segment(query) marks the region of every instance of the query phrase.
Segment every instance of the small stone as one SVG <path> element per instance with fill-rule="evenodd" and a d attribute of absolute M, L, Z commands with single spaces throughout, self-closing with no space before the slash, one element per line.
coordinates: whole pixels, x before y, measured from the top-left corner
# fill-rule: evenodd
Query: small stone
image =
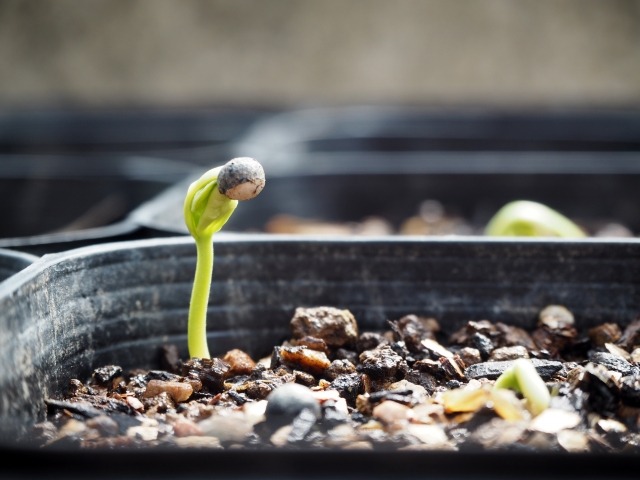
<path fill-rule="evenodd" d="M 452 358 L 454 354 L 435 340 L 428 338 L 421 340 L 422 347 L 428 351 L 432 355 L 436 357 L 441 357 Z"/>
<path fill-rule="evenodd" d="M 412 403 L 415 404 L 422 402 L 428 395 L 428 393 L 426 389 L 420 385 L 410 382 L 405 379 L 393 383 L 388 386 L 388 390 L 391 392 L 395 392 L 402 391 L 411 392 L 410 398 Z"/>
<path fill-rule="evenodd" d="M 86 420 L 86 426 L 92 428 L 98 431 L 104 436 L 116 436 L 119 432 L 119 426 L 117 422 L 107 415 L 99 415 L 99 416 Z"/>
<path fill-rule="evenodd" d="M 299 347 L 279 347 L 279 353 L 281 361 L 293 368 L 297 368 L 303 371 L 316 375 L 322 374 L 332 364 L 324 352 L 309 349 L 306 347 L 301 346 Z"/>
<path fill-rule="evenodd" d="M 137 398 L 132 396 L 127 396 L 126 398 L 126 402 L 132 409 L 137 411 L 140 412 L 144 410 L 144 406 L 142 402 Z"/>
<path fill-rule="evenodd" d="M 101 385 L 106 385 L 110 382 L 115 378 L 122 374 L 122 367 L 115 365 L 110 365 L 101 367 L 94 370 L 92 375 L 96 382 Z"/>
<path fill-rule="evenodd" d="M 291 425 L 292 427 L 289 433 L 287 440 L 290 443 L 294 443 L 303 441 L 311 431 L 317 420 L 317 417 L 315 413 L 308 409 L 303 409 L 294 419 Z"/>
<path fill-rule="evenodd" d="M 348 421 L 350 412 L 346 400 L 343 398 L 338 398 L 340 399 L 327 401 L 323 403 L 323 421 L 325 425 L 342 423 Z"/>
<path fill-rule="evenodd" d="M 188 383 L 172 381 L 150 380 L 147 385 L 144 397 L 153 397 L 161 393 L 167 393 L 176 403 L 184 402 L 189 399 L 193 392 L 193 387 Z"/>
<path fill-rule="evenodd" d="M 614 323 L 604 323 L 588 329 L 588 337 L 595 346 L 603 347 L 606 343 L 613 343 L 620 339 L 622 335 L 622 331 L 618 325 Z"/>
<path fill-rule="evenodd" d="M 373 450 L 374 448 L 373 444 L 371 442 L 364 440 L 359 440 L 361 441 L 356 441 L 342 446 L 343 451 L 344 450 Z"/>
<path fill-rule="evenodd" d="M 559 330 L 574 326 L 575 321 L 573 314 L 566 307 L 559 305 L 549 305 L 542 310 L 539 314 L 539 319 L 538 324 L 542 326 L 543 325 L 553 330 Z"/>
<path fill-rule="evenodd" d="M 597 427 L 604 433 L 623 433 L 627 431 L 627 427 L 622 423 L 616 420 L 610 419 L 600 419 L 597 423 Z"/>
<path fill-rule="evenodd" d="M 464 363 L 467 367 L 474 364 L 482 362 L 482 358 L 479 350 L 475 348 L 471 347 L 463 347 L 458 353 L 459 357 Z"/>
<path fill-rule="evenodd" d="M 185 437 L 180 437 L 173 439 L 173 443 L 177 446 L 182 448 L 191 449 L 199 448 L 204 449 L 221 449 L 223 448 L 218 439 L 214 437 L 202 436 L 189 436 Z"/>
<path fill-rule="evenodd" d="M 130 437 L 136 438 L 145 441 L 152 441 L 157 439 L 159 434 L 158 427 L 143 425 L 138 426 L 134 426 L 127 429 L 126 435 Z"/>
<path fill-rule="evenodd" d="M 320 418 L 321 414 L 321 408 L 312 391 L 308 388 L 298 384 L 292 383 L 286 383 L 274 389 L 267 397 L 267 404 L 265 414 L 268 421 L 285 424 L 291 422 L 299 415 L 302 410 L 307 409 L 314 414 L 316 418 Z"/>
<path fill-rule="evenodd" d="M 276 430 L 269 439 L 272 444 L 279 447 L 285 446 L 288 442 L 289 435 L 293 428 L 292 425 L 284 425 Z"/>
<path fill-rule="evenodd" d="M 203 432 L 199 426 L 194 422 L 186 418 L 179 416 L 173 420 L 172 425 L 174 433 L 177 437 L 183 437 L 196 436 L 203 435 Z"/>
<path fill-rule="evenodd" d="M 204 435 L 211 436 L 218 438 L 221 443 L 238 442 L 242 442 L 252 431 L 253 425 L 246 419 L 244 413 L 234 413 L 214 415 L 198 423 L 198 427 L 202 431 Z"/>
<path fill-rule="evenodd" d="M 268 402 L 265 400 L 260 400 L 258 401 L 248 402 L 243 405 L 242 409 L 244 416 L 246 422 L 253 426 L 259 422 L 263 421 L 265 418 L 266 407 Z"/>
<path fill-rule="evenodd" d="M 350 374 L 356 372 L 356 367 L 351 361 L 343 359 L 338 359 L 332 361 L 325 374 L 328 380 L 335 380 L 339 376 L 343 374 Z"/>
<path fill-rule="evenodd" d="M 513 360 L 498 361 L 480 363 L 469 366 L 465 371 L 465 375 L 470 379 L 478 378 L 497 379 L 502 373 L 513 365 Z M 540 376 L 545 380 L 549 379 L 563 368 L 563 363 L 558 361 L 550 360 L 531 359 L 530 361 L 533 365 Z"/>
<path fill-rule="evenodd" d="M 345 423 L 340 423 L 327 431 L 327 446 L 332 447 L 343 447 L 358 441 L 359 438 L 352 425 Z"/>
<path fill-rule="evenodd" d="M 622 348 L 612 343 L 605 343 L 604 348 L 610 353 L 614 355 L 617 355 L 624 359 L 628 361 L 633 361 L 632 359 L 632 355 L 628 352 Z"/>
<path fill-rule="evenodd" d="M 527 349 L 523 346 L 508 346 L 506 347 L 500 347 L 493 350 L 490 354 L 488 360 L 491 361 L 499 361 L 514 360 L 520 358 L 529 358 L 529 354 Z"/>
<path fill-rule="evenodd" d="M 377 405 L 373 409 L 373 417 L 385 425 L 393 425 L 408 421 L 410 415 L 411 409 L 405 405 L 403 405 L 394 401 L 386 400 Z"/>
<path fill-rule="evenodd" d="M 256 365 L 252 358 L 245 352 L 239 349 L 232 349 L 225 354 L 222 359 L 229 364 L 230 367 L 228 375 L 247 375 L 252 372 Z"/>
<path fill-rule="evenodd" d="M 330 385 L 331 389 L 338 391 L 340 396 L 346 399 L 350 404 L 354 404 L 357 396 L 365 392 L 362 375 L 358 373 L 352 373 L 350 374 L 344 374 L 340 375 L 332 381 Z"/>
<path fill-rule="evenodd" d="M 81 434 L 86 431 L 87 427 L 86 423 L 73 419 L 69 419 L 60 429 L 59 433 L 59 437 L 65 437 L 76 436 Z"/>
<path fill-rule="evenodd" d="M 620 373 L 620 374 L 625 376 L 635 373 L 637 369 L 629 362 L 623 358 L 617 355 L 606 352 L 590 352 L 588 356 L 590 361 L 603 366 L 609 370 Z"/>
<path fill-rule="evenodd" d="M 301 339 L 308 336 L 316 337 L 323 340 L 329 348 L 335 348 L 349 346 L 355 346 L 358 338 L 358 328 L 356 320 L 352 313 L 348 310 L 331 307 L 323 307 L 305 308 L 299 307 L 295 311 L 292 319 L 290 323 L 293 336 L 297 339 Z"/>
<path fill-rule="evenodd" d="M 448 450 L 452 448 L 452 445 L 442 427 L 437 425 L 417 424 L 409 424 L 407 427 L 407 432 L 411 435 L 416 438 L 424 445 L 434 449 L 443 449 Z"/>
<path fill-rule="evenodd" d="M 470 437 L 476 442 L 480 443 L 485 448 L 496 448 L 500 449 L 509 448 L 516 444 L 520 443 L 527 436 L 526 422 L 517 422 L 505 420 L 501 418 L 494 418 L 481 424 L 471 433 Z"/>
<path fill-rule="evenodd" d="M 368 350 L 361 353 L 359 359 L 361 363 L 359 367 L 365 373 L 374 379 L 392 379 L 398 375 L 407 371 L 408 367 L 406 362 L 401 356 L 394 352 L 389 345 L 381 345 L 373 350 Z"/>
<path fill-rule="evenodd" d="M 202 386 L 201 388 L 212 394 L 219 393 L 224 390 L 224 381 L 229 375 L 230 366 L 227 362 L 220 358 L 215 357 L 213 358 L 192 358 L 188 360 L 182 365 L 181 372 L 182 376 L 192 379 L 198 380 Z"/>
<path fill-rule="evenodd" d="M 565 450 L 572 453 L 587 452 L 589 451 L 589 436 L 583 432 L 572 430 L 563 430 L 557 433 L 557 438 L 558 444 Z"/>
<path fill-rule="evenodd" d="M 535 417 L 530 424 L 530 429 L 540 432 L 554 434 L 562 430 L 574 428 L 580 423 L 581 419 L 580 415 L 574 412 L 551 408 L 547 408 Z"/>

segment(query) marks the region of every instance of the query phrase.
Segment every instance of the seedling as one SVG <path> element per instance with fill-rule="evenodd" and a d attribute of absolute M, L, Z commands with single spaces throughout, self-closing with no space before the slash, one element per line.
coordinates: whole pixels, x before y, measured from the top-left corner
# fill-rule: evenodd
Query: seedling
<path fill-rule="evenodd" d="M 581 238 L 586 237 L 585 232 L 572 221 L 560 213 L 543 204 L 531 201 L 519 200 L 508 203 L 499 210 L 488 223 L 485 230 L 485 234 L 491 236 L 515 236 L 548 237 Z"/>
<path fill-rule="evenodd" d="M 184 204 L 184 216 L 186 225 L 195 242 L 197 251 L 196 267 L 189 309 L 188 324 L 188 350 L 191 358 L 210 358 L 206 335 L 206 318 L 213 270 L 214 256 L 213 237 L 227 222 L 241 200 L 249 200 L 256 197 L 264 188 L 265 178 L 263 167 L 256 160 L 246 157 L 232 159 L 224 165 L 212 169 L 206 172 L 189 186 Z"/>
<path fill-rule="evenodd" d="M 550 400 L 550 394 L 546 385 L 537 372 L 530 360 L 522 358 L 514 361 L 513 365 L 502 373 L 495 383 L 493 388 L 506 388 L 522 394 L 526 400 L 528 409 L 534 416 L 539 414 L 549 406 Z"/>

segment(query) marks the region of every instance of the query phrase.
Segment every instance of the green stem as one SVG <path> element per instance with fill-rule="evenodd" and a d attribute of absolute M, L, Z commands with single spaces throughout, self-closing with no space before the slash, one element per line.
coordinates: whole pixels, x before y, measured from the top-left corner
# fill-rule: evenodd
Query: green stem
<path fill-rule="evenodd" d="M 238 200 L 248 200 L 259 194 L 265 184 L 264 173 L 261 165 L 251 158 L 243 157 L 232 160 L 221 166 L 209 170 L 189 185 L 183 206 L 183 211 L 185 223 L 196 244 L 196 267 L 188 315 L 187 339 L 190 358 L 210 358 L 207 342 L 207 311 L 211 286 L 214 258 L 213 236 L 224 226 L 238 205 Z"/>
<path fill-rule="evenodd" d="M 209 235 L 205 235 L 195 238 L 197 253 L 196 267 L 191 297 L 188 321 L 188 344 L 189 354 L 191 358 L 210 358 L 207 342 L 206 328 L 207 312 L 211 283 L 214 260 L 213 239 L 213 234 Z"/>

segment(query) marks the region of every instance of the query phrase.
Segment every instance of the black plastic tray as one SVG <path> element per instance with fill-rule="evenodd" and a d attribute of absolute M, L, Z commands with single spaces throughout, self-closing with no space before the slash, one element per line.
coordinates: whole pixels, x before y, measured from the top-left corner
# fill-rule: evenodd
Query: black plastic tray
<path fill-rule="evenodd" d="M 416 214 L 423 200 L 436 200 L 443 204 L 448 214 L 464 218 L 473 228 L 473 233 L 480 233 L 493 214 L 508 201 L 524 199 L 545 203 L 586 226 L 595 229 L 610 222 L 621 223 L 637 235 L 640 231 L 640 187 L 640 111 L 571 111 L 521 112 L 436 110 L 420 108 L 363 106 L 295 110 L 271 116 L 260 121 L 233 145 L 232 156 L 252 156 L 263 164 L 267 179 L 265 190 L 248 206 L 240 205 L 225 228 L 234 231 L 263 231 L 267 222 L 276 214 L 288 214 L 306 219 L 333 222 L 358 222 L 370 216 L 381 216 L 397 229 L 403 220 Z M 135 221 L 155 235 L 185 234 L 186 230 L 181 215 L 184 196 L 192 178 L 168 190 L 141 206 L 134 214 Z"/>
<path fill-rule="evenodd" d="M 189 108 L 170 107 L 124 108 L 41 108 L 0 111 L 0 154 L 74 155 L 91 154 L 135 155 L 168 158 L 205 165 L 227 158 L 227 146 L 241 136 L 258 120 L 276 112 L 273 108 L 244 106 L 220 106 Z"/>
<path fill-rule="evenodd" d="M 98 245 L 44 257 L 0 285 L 0 327 L 2 335 L 0 382 L 0 450 L 21 461 L 6 471 L 35 478 L 45 468 L 71 479 L 86 473 L 81 467 L 95 463 L 110 466 L 95 472 L 96 478 L 110 478 L 121 470 L 126 478 L 192 476 L 196 478 L 300 478 L 301 473 L 312 478 L 541 478 L 633 478 L 640 467 L 640 457 L 614 454 L 428 452 L 298 451 L 286 448 L 273 452 L 173 450 L 99 451 L 43 450 L 17 441 L 30 423 L 45 416 L 41 398 L 61 392 L 70 375 L 84 377 L 96 366 L 115 361 L 123 366 L 157 367 L 157 348 L 168 341 L 178 344 L 185 355 L 186 318 L 195 262 L 195 246 L 190 238 L 178 237 Z M 296 306 L 331 305 L 351 310 L 363 329 L 382 327 L 387 319 L 410 313 L 434 315 L 449 332 L 471 319 L 505 320 L 526 327 L 533 325 L 541 308 L 553 302 L 571 308 L 581 329 L 605 321 L 629 323 L 640 313 L 640 241 L 580 241 L 540 240 L 520 241 L 474 238 L 453 240 L 386 237 L 364 239 L 336 238 L 315 239 L 270 235 L 239 235 L 219 233 L 216 242 L 216 263 L 209 314 L 209 339 L 212 356 L 237 347 L 257 356 L 269 353 L 273 344 L 287 338 L 290 318 Z"/>
<path fill-rule="evenodd" d="M 9 249 L 0 248 L 0 283 L 30 265 L 39 258 L 38 256 L 22 252 Z"/>
<path fill-rule="evenodd" d="M 88 154 L 75 156 L 69 155 L 15 155 L 0 155 L 0 202 L 4 205 L 3 220 L 0 224 L 0 247 L 41 255 L 100 242 L 136 238 L 138 226 L 126 218 L 134 209 L 183 178 L 187 178 L 195 168 L 192 164 L 169 159 L 129 155 Z"/>
<path fill-rule="evenodd" d="M 405 219 L 418 214 L 421 203 L 428 199 L 441 202 L 447 215 L 463 218 L 471 227 L 471 233 L 480 235 L 491 217 L 504 205 L 513 200 L 531 200 L 544 203 L 570 217 L 592 233 L 610 223 L 622 224 L 635 235 L 640 234 L 640 216 L 637 209 L 640 204 L 640 162 L 624 154 L 602 154 L 594 166 L 589 164 L 591 154 L 537 153 L 504 155 L 502 165 L 495 165 L 501 158 L 474 153 L 465 155 L 478 163 L 475 168 L 441 168 L 431 162 L 441 163 L 443 154 L 425 153 L 412 159 L 404 158 L 402 167 L 394 168 L 383 162 L 368 162 L 365 169 L 362 162 L 348 156 L 328 161 L 319 155 L 309 157 L 311 167 L 304 173 L 270 171 L 268 156 L 263 157 L 267 182 L 260 196 L 246 204 L 241 203 L 225 227 L 226 231 L 249 232 L 264 232 L 268 222 L 276 216 L 286 214 L 304 219 L 328 222 L 360 222 L 369 217 L 382 217 L 397 231 Z M 133 210 L 131 220 L 150 235 L 168 236 L 188 233 L 184 223 L 182 208 L 188 185 L 200 175 L 197 174 L 172 186 Z M 584 165 L 572 164 L 560 172 L 554 171 L 558 165 L 585 160 Z M 338 168 L 329 168 L 328 162 L 339 164 Z M 473 160 L 464 157 L 465 164 Z"/>
<path fill-rule="evenodd" d="M 86 108 L 66 109 L 44 108 L 0 111 L 0 201 L 4 206 L 3 220 L 0 225 L 0 248 L 10 248 L 39 255 L 106 241 L 139 238 L 139 227 L 127 218 L 133 209 L 189 175 L 192 171 L 228 161 L 229 145 L 245 132 L 254 122 L 273 111 L 267 108 L 231 106 L 208 108 Z"/>
<path fill-rule="evenodd" d="M 437 151 L 461 152 L 532 151 L 560 152 L 635 151 L 640 150 L 640 111 L 636 108 L 559 108 L 553 109 L 527 108 L 440 108 L 400 105 L 355 105 L 351 106 L 304 108 L 276 113 L 255 124 L 243 139 L 248 148 L 252 143 L 256 148 L 285 154 L 315 152 L 382 152 L 391 153 Z"/>

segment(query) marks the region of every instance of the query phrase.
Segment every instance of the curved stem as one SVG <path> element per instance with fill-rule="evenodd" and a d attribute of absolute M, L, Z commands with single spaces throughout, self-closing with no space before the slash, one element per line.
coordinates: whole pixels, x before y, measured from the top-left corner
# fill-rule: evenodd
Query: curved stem
<path fill-rule="evenodd" d="M 191 358 L 210 358 L 207 342 L 206 328 L 207 312 L 211 283 L 214 259 L 213 242 L 213 234 L 211 235 L 206 235 L 195 238 L 197 253 L 196 267 L 190 303 L 188 322 L 188 344 L 189 354 Z"/>

